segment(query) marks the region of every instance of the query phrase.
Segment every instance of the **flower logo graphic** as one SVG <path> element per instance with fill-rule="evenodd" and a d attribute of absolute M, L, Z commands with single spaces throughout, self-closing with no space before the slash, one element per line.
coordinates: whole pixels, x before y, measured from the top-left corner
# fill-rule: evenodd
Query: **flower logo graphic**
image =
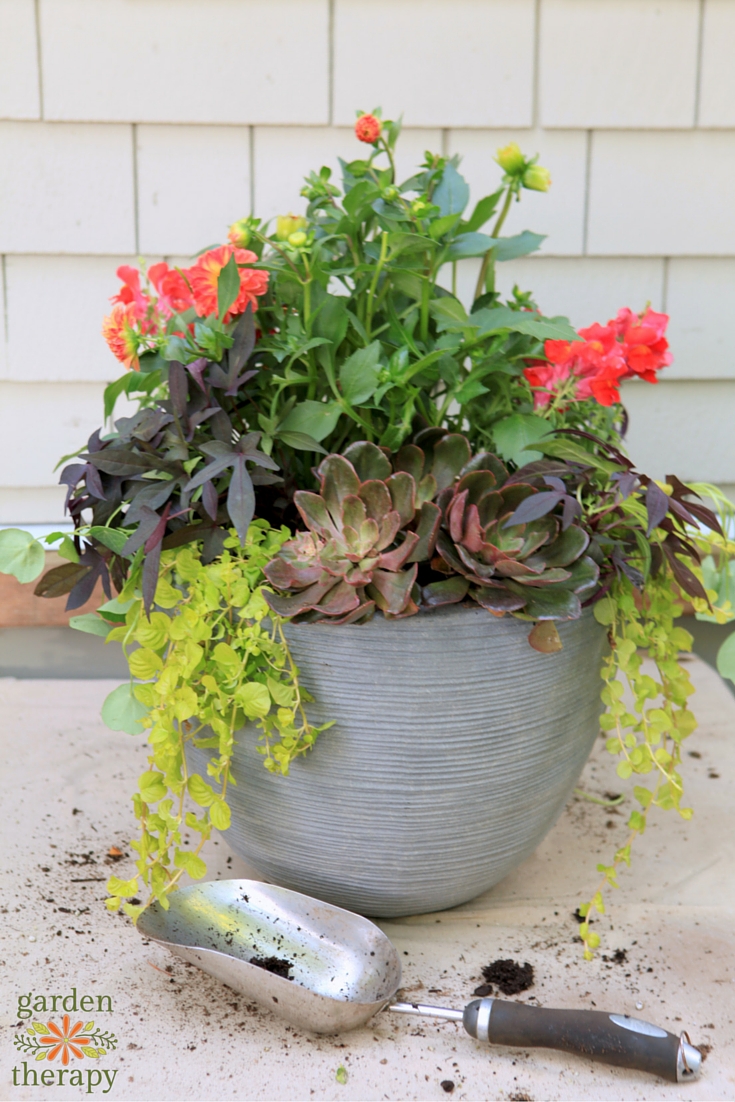
<path fill-rule="evenodd" d="M 60 1055 L 63 1066 L 68 1065 L 72 1056 L 79 1059 L 86 1057 L 96 1059 L 117 1048 L 117 1039 L 113 1033 L 96 1029 L 93 1021 L 83 1024 L 80 1020 L 71 1026 L 70 1015 L 64 1015 L 60 1026 L 51 1020 L 46 1023 L 34 1021 L 28 1026 L 26 1035 L 16 1035 L 14 1041 L 16 1048 L 25 1054 L 34 1055 L 37 1061 L 45 1060 L 52 1061 Z"/>
<path fill-rule="evenodd" d="M 83 1025 L 81 1021 L 70 1028 L 70 1017 L 66 1014 L 62 1020 L 62 1029 L 52 1022 L 46 1023 L 51 1035 L 40 1037 L 40 1043 L 53 1046 L 48 1053 L 48 1060 L 52 1062 L 61 1051 L 61 1062 L 65 1065 L 69 1064 L 70 1053 L 79 1058 L 83 1058 L 82 1046 L 90 1045 L 90 1037 L 82 1035 Z"/>

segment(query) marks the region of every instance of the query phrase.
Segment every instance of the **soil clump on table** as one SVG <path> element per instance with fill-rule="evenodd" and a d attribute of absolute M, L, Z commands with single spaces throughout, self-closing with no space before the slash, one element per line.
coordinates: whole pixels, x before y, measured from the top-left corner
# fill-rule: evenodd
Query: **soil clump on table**
<path fill-rule="evenodd" d="M 532 965 L 526 961 L 523 965 L 510 959 L 498 959 L 483 967 L 482 972 L 485 983 L 474 991 L 475 996 L 484 997 L 492 994 L 494 986 L 498 988 L 500 992 L 506 995 L 513 995 L 521 993 L 531 987 L 534 982 L 534 971 Z"/>
<path fill-rule="evenodd" d="M 293 962 L 273 956 L 268 957 L 254 957 L 248 962 L 273 974 L 292 981 L 293 977 L 290 973 L 293 967 Z"/>

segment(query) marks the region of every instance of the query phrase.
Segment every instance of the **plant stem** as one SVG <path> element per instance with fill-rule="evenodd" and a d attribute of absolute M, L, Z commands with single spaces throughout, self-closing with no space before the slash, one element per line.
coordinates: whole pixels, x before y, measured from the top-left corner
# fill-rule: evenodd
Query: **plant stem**
<path fill-rule="evenodd" d="M 370 343 L 372 316 L 373 318 L 374 299 L 380 274 L 384 265 L 387 256 L 388 238 L 388 233 L 384 231 L 381 236 L 381 245 L 379 258 L 372 279 L 368 294 L 365 325 L 367 343 Z"/>
<path fill-rule="evenodd" d="M 488 269 L 491 262 L 494 250 L 491 247 L 484 256 L 475 289 L 474 300 L 477 300 L 482 294 Z M 492 231 L 491 237 L 496 238 L 500 231 L 508 214 L 514 193 L 514 188 L 509 184 L 504 203 L 499 216 Z"/>

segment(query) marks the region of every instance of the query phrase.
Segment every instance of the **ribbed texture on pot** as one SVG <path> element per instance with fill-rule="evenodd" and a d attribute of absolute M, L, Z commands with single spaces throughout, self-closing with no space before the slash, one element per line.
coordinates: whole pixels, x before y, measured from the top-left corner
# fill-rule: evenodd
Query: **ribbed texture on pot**
<path fill-rule="evenodd" d="M 288 625 L 287 637 L 303 683 L 317 701 L 309 710 L 314 722 L 337 721 L 285 778 L 268 773 L 256 748 L 258 730 L 251 726 L 240 732 L 232 766 L 237 785 L 228 789 L 234 824 L 224 835 L 234 851 L 272 881 L 367 915 L 390 917 L 444 909 L 471 899 L 498 882 L 532 852 L 556 820 L 578 778 L 599 729 L 601 662 L 606 634 L 588 611 L 581 620 L 558 625 L 564 647 L 558 654 L 540 655 L 526 641 L 531 625 L 508 617 L 499 620 L 481 609 L 452 606 L 391 623 L 379 616 L 360 626 Z M 194 751 L 192 764 L 205 774 L 202 751 Z"/>

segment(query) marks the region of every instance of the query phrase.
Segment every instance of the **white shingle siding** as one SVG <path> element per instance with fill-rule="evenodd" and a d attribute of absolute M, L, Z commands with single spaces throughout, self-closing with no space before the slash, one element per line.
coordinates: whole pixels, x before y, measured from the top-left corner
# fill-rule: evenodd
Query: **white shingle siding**
<path fill-rule="evenodd" d="M 546 313 L 567 313 L 576 325 L 606 320 L 622 305 L 668 310 L 674 363 L 658 386 L 626 386 L 632 456 L 656 476 L 675 469 L 684 476 L 735 484 L 735 353 L 731 334 L 735 305 L 735 0 L 330 0 L 37 0 L 0 0 L 0 436 L 0 524 L 60 520 L 62 496 L 52 469 L 60 455 L 79 446 L 100 420 L 102 385 L 120 372 L 100 336 L 101 319 L 117 286 L 115 267 L 137 256 L 185 258 L 200 247 L 224 239 L 228 223 L 254 209 L 263 217 L 304 208 L 299 192 L 304 172 L 361 152 L 351 133 L 355 109 L 382 105 L 385 115 L 405 115 L 398 171 L 407 176 L 426 148 L 461 153 L 474 200 L 494 189 L 501 175 L 493 159 L 497 147 L 515 139 L 550 168 L 554 184 L 548 195 L 527 192 L 508 218 L 508 232 L 531 228 L 549 235 L 540 254 L 500 267 L 499 286 L 531 288 Z M 459 293 L 470 295 L 477 264 L 460 264 Z"/>

